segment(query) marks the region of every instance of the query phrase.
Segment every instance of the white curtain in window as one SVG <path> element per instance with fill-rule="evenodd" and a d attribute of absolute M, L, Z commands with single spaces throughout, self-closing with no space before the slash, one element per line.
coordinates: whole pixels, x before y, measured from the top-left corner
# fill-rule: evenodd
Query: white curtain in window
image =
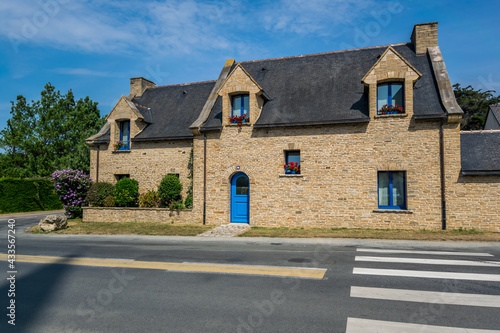
<path fill-rule="evenodd" d="M 379 206 L 389 206 L 390 204 L 389 199 L 390 201 L 389 182 L 389 173 L 385 172 L 381 172 L 380 174 L 379 172 L 378 186 L 379 194 L 378 192 L 379 202 Z"/>

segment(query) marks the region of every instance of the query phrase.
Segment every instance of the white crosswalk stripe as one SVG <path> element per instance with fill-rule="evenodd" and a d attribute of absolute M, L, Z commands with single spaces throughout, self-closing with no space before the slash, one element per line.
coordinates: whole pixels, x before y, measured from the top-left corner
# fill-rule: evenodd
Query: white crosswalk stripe
<path fill-rule="evenodd" d="M 492 307 L 500 307 L 500 296 L 496 295 L 468 294 L 464 293 L 434 292 L 418 290 L 411 290 L 384 288 L 376 288 L 352 286 L 350 296 L 352 297 L 387 300 L 415 302 L 422 302 L 436 304 L 458 305 Z"/>
<path fill-rule="evenodd" d="M 346 333 L 402 333 L 400 332 L 409 333 L 489 333 L 500 332 L 497 330 L 488 330 L 452 327 L 439 326 L 416 324 L 396 322 L 374 320 L 355 318 L 348 317 Z"/>
<path fill-rule="evenodd" d="M 371 267 L 353 267 L 353 274 L 358 275 L 399 277 L 404 278 L 449 279 L 459 281 L 471 281 L 500 282 L 500 274 L 491 274 L 493 266 L 500 268 L 500 261 L 477 259 L 473 260 L 432 258 L 431 256 L 489 257 L 494 256 L 488 253 L 408 250 L 358 248 L 356 252 L 373 253 L 373 256 L 365 255 L 355 256 L 355 262 L 359 265 L 371 263 Z M 351 286 L 350 297 L 377 300 L 419 303 L 433 305 L 437 304 L 481 308 L 500 308 L 500 295 L 486 295 L 482 294 L 400 289 L 357 286 Z M 391 333 L 399 332 L 416 333 L 485 333 L 500 332 L 500 330 L 495 330 L 455 327 L 377 320 L 362 318 L 348 317 L 346 333 L 376 332 Z M 469 272 L 455 272 L 419 270 L 418 265 L 423 268 L 429 265 L 451 266 L 456 271 L 462 267 L 467 268 Z M 386 265 L 412 264 L 412 269 L 372 268 L 375 264 Z M 487 273 L 470 271 L 472 269 L 482 269 Z M 386 286 L 392 280 L 387 279 L 383 281 Z M 400 254 L 396 257 L 386 256 L 392 254 Z M 400 303 L 395 303 L 394 307 L 401 307 Z"/>
<path fill-rule="evenodd" d="M 493 256 L 492 254 L 486 253 L 464 252 L 460 252 L 438 251 L 428 251 L 410 250 L 406 250 L 384 249 L 375 249 L 361 248 L 357 248 L 357 252 L 362 252 L 385 253 L 395 253 L 416 254 L 439 255 L 446 255 L 469 256 Z"/>
<path fill-rule="evenodd" d="M 385 257 L 361 256 L 356 256 L 355 261 L 377 262 L 400 263 L 420 264 L 439 265 L 448 265 L 469 266 L 500 267 L 500 262 L 490 261 L 479 261 L 457 260 L 426 259 L 416 258 Z"/>
<path fill-rule="evenodd" d="M 353 274 L 377 275 L 382 276 L 412 277 L 423 278 L 451 279 L 458 280 L 466 280 L 485 281 L 500 282 L 500 275 L 496 274 L 485 274 L 463 273 L 448 272 L 430 271 L 407 270 L 385 269 L 363 268 L 353 268 Z"/>

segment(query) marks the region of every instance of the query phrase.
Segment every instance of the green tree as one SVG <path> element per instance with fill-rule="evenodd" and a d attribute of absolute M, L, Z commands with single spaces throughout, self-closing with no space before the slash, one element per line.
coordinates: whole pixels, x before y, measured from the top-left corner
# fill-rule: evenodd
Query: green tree
<path fill-rule="evenodd" d="M 49 176 L 56 170 L 67 169 L 79 169 L 88 174 L 90 161 L 89 147 L 85 144 L 85 139 L 98 131 L 103 125 L 105 120 L 101 118 L 97 103 L 86 97 L 75 102 L 74 95 L 70 89 L 64 96 L 48 82 L 41 93 L 40 100 L 27 103 L 25 96 L 19 95 L 15 103 L 11 101 L 11 118 L 7 121 L 7 125 L 0 133 L 0 146 L 5 152 L 0 155 L 0 176 L 20 177 Z"/>
<path fill-rule="evenodd" d="M 464 112 L 461 129 L 466 130 L 478 130 L 483 129 L 489 106 L 490 105 L 500 104 L 500 95 L 496 97 L 492 94 L 496 92 L 492 90 L 484 91 L 473 89 L 470 85 L 465 88 L 460 87 L 458 83 L 453 86 L 456 99 L 458 103 Z"/>

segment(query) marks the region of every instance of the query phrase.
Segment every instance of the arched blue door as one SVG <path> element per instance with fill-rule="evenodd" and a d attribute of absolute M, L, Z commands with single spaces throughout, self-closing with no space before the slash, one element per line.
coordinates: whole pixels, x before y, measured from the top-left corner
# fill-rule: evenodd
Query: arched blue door
<path fill-rule="evenodd" d="M 249 223 L 249 179 L 244 173 L 240 172 L 233 176 L 231 183 L 231 223 Z"/>

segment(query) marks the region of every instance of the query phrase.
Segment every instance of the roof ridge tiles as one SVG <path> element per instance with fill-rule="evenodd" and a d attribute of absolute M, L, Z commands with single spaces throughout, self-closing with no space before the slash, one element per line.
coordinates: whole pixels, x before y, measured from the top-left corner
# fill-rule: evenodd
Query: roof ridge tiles
<path fill-rule="evenodd" d="M 153 89 L 167 87 L 184 86 L 192 85 L 197 84 L 209 83 L 216 82 L 216 80 L 209 80 L 207 81 L 194 82 L 188 83 L 176 84 L 170 85 L 166 85 L 151 87 L 147 89 Z"/>
<path fill-rule="evenodd" d="M 149 107 L 144 106 L 134 102 L 134 106 L 135 105 L 142 108 L 149 109 Z"/>
<path fill-rule="evenodd" d="M 251 63 L 266 61 L 283 60 L 288 59 L 299 58 L 313 56 L 332 54 L 339 53 L 350 52 L 354 51 L 365 50 L 381 48 L 386 48 L 390 46 L 399 46 L 406 45 L 409 43 L 398 43 L 396 44 L 392 44 L 384 45 L 369 47 L 360 48 L 334 51 L 323 52 L 303 55 L 292 56 L 284 57 L 272 58 L 257 60 L 252 60 L 239 62 L 240 64 Z"/>

